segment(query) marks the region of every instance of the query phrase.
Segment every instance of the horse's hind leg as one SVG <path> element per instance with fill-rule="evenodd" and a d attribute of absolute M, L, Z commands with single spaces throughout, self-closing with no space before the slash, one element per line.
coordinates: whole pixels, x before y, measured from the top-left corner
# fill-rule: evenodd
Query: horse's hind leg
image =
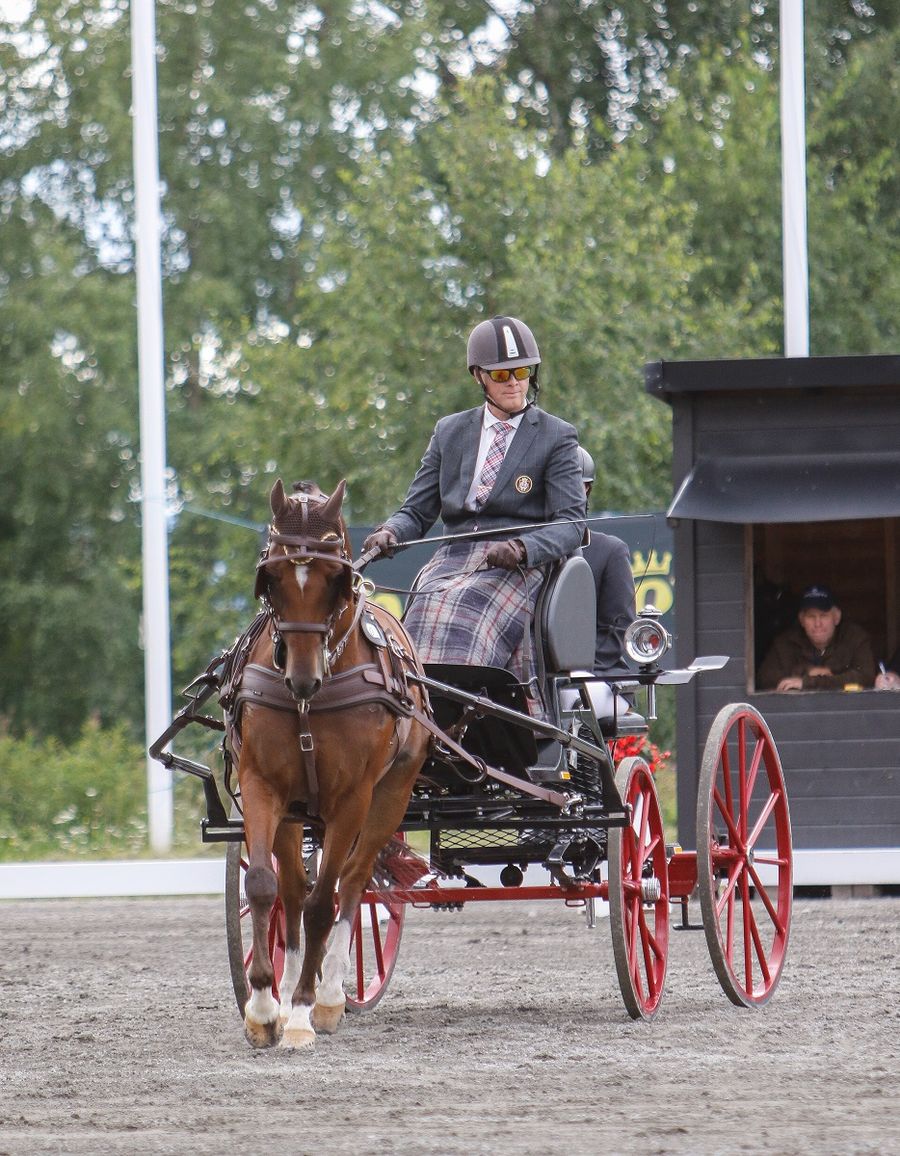
<path fill-rule="evenodd" d="M 293 1011 L 284 1032 L 283 1046 L 308 1046 L 316 1029 L 330 1032 L 335 1030 L 343 1014 L 345 1003 L 342 984 L 338 983 L 334 1004 L 329 1007 L 327 1016 L 321 1017 L 315 984 L 321 968 L 328 934 L 334 923 L 334 894 L 338 876 L 342 874 L 349 850 L 358 834 L 367 809 L 368 799 L 357 799 L 341 809 L 339 820 L 331 823 L 326 830 L 320 867 L 314 888 L 304 903 L 303 918 L 305 948 L 300 981 L 293 998 Z"/>
<path fill-rule="evenodd" d="M 285 927 L 285 952 L 284 967 L 279 987 L 281 1023 L 286 1023 L 292 1013 L 292 999 L 300 978 L 303 954 L 300 940 L 302 906 L 307 890 L 306 868 L 303 859 L 303 827 L 301 823 L 290 822 L 280 825 L 275 840 L 275 853 L 278 861 L 279 891 L 284 913 Z"/>
<path fill-rule="evenodd" d="M 335 1031 L 343 1013 L 346 1001 L 343 985 L 351 967 L 350 954 L 353 928 L 357 920 L 363 891 L 370 881 L 376 856 L 398 829 L 405 813 L 413 775 L 410 769 L 413 760 L 401 760 L 376 787 L 368 815 L 352 852 L 341 874 L 339 897 L 339 914 L 331 942 L 322 965 L 322 977 L 318 990 L 314 1016 L 315 1029 L 327 1032 Z M 420 760 L 414 764 L 417 770 Z"/>

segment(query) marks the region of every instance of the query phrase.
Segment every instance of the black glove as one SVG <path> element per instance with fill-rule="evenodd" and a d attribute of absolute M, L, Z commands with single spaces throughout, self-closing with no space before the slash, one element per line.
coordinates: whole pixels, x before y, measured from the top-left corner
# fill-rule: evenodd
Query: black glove
<path fill-rule="evenodd" d="M 364 540 L 362 549 L 365 554 L 374 549 L 379 550 L 381 554 L 387 557 L 392 557 L 399 542 L 392 530 L 378 527 Z"/>
<path fill-rule="evenodd" d="M 490 545 L 485 557 L 486 564 L 490 567 L 496 567 L 510 570 L 514 570 L 525 561 L 526 553 L 523 543 L 518 540 L 496 542 Z"/>

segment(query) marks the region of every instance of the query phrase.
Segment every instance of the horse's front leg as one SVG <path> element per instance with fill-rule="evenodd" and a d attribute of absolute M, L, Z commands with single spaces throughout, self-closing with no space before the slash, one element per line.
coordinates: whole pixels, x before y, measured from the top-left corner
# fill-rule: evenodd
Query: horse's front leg
<path fill-rule="evenodd" d="M 253 950 L 248 976 L 251 992 L 244 1009 L 245 1034 L 249 1043 L 255 1048 L 270 1047 L 277 1043 L 282 1033 L 278 1002 L 272 992 L 275 978 L 269 944 L 269 931 L 271 912 L 278 893 L 278 881 L 272 863 L 275 822 L 269 808 L 254 805 L 253 792 L 243 789 L 245 831 L 249 849 L 249 863 L 244 882 L 244 888 L 251 916 Z"/>

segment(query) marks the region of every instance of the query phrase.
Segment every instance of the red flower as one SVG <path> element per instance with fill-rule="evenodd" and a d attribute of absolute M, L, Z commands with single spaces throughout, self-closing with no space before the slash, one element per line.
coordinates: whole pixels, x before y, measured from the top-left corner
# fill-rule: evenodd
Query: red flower
<path fill-rule="evenodd" d="M 671 752 L 667 750 L 662 752 L 658 746 L 650 741 L 646 735 L 637 735 L 633 736 L 624 736 L 610 741 L 609 746 L 614 765 L 617 766 L 624 759 L 630 757 L 641 757 L 646 761 L 653 774 L 666 768 Z"/>

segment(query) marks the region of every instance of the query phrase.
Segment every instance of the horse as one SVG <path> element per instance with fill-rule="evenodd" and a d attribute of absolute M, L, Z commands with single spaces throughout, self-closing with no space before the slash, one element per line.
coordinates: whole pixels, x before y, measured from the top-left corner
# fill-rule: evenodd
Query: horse
<path fill-rule="evenodd" d="M 250 647 L 243 678 L 261 688 L 242 693 L 237 769 L 248 859 L 244 888 L 251 916 L 253 951 L 248 976 L 250 995 L 244 1009 L 244 1031 L 250 1046 L 306 1048 L 315 1044 L 316 1032 L 334 1033 L 345 1011 L 344 980 L 349 972 L 352 928 L 377 855 L 401 825 L 413 786 L 428 752 L 430 734 L 418 719 L 430 712 L 426 691 L 406 676 L 423 673 L 402 624 L 381 607 L 367 602 L 365 584 L 353 568 L 350 538 L 342 513 L 345 481 L 327 496 L 313 483 L 298 483 L 288 496 L 280 478 L 270 492 L 272 520 L 257 570 L 256 595 L 262 599 L 266 626 Z M 278 896 L 284 907 L 287 948 L 278 1001 L 273 994 L 274 973 L 267 937 L 271 909 Z M 316 825 L 323 850 L 311 891 L 303 855 L 303 830 L 306 823 Z M 282 700 L 265 689 L 277 685 Z M 301 950 L 301 916 L 306 950 Z"/>

